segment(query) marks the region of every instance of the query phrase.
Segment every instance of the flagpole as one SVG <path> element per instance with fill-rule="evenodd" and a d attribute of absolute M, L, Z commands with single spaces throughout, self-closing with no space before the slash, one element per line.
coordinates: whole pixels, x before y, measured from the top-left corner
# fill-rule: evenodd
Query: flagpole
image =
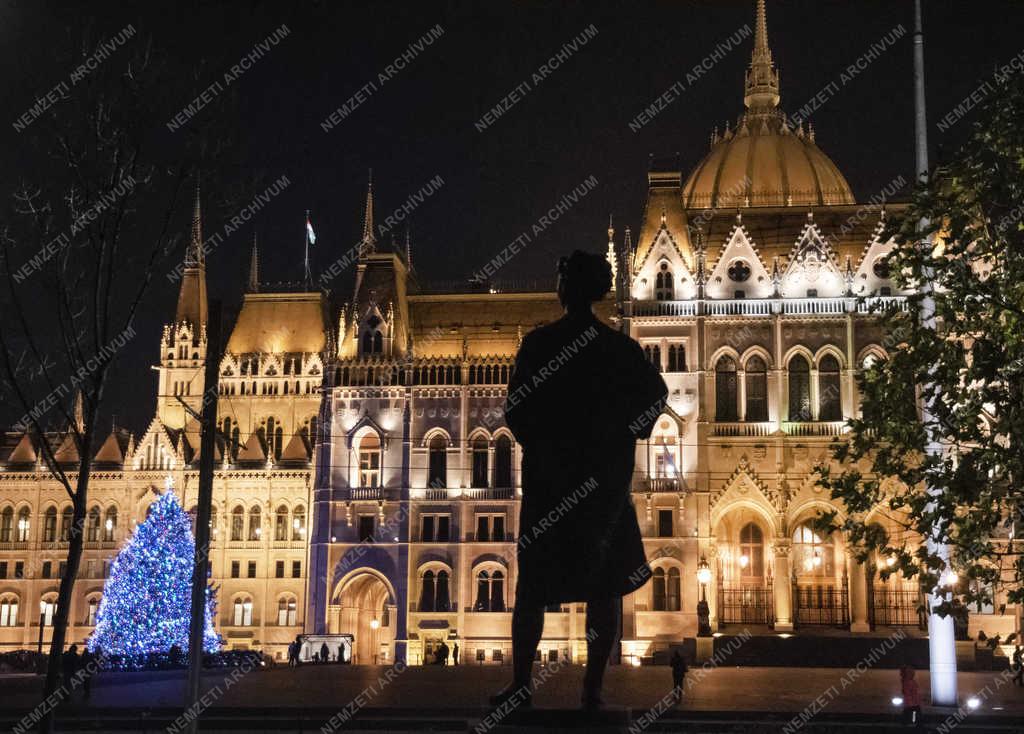
<path fill-rule="evenodd" d="M 304 258 L 305 280 L 307 287 L 310 287 L 311 283 L 311 276 L 309 264 L 309 211 L 307 208 L 306 213 L 306 221 L 304 226 L 305 238 L 305 253 Z"/>

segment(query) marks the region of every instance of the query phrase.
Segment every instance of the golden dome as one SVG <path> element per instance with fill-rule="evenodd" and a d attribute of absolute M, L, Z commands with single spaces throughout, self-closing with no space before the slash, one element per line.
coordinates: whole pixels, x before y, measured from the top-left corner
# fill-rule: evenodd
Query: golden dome
<path fill-rule="evenodd" d="M 815 143 L 813 130 L 804 131 L 802 121 L 794 130 L 777 106 L 779 101 L 779 75 L 774 68 L 768 44 L 764 0 L 758 0 L 755 42 L 750 66 L 746 74 L 744 102 L 747 108 L 734 131 L 727 128 L 723 136 L 713 133 L 711 150 L 692 172 L 683 187 L 683 203 L 686 208 L 851 204 L 855 202 L 851 189 L 836 165 Z"/>

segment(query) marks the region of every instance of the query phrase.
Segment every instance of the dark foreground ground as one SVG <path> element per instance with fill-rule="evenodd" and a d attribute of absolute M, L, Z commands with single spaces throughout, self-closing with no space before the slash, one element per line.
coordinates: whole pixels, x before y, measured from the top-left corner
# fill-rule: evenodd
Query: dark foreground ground
<path fill-rule="evenodd" d="M 681 705 L 672 700 L 667 667 L 612 667 L 606 679 L 607 712 L 590 716 L 578 710 L 578 693 L 582 669 L 573 665 L 549 670 L 535 693 L 533 710 L 493 711 L 486 702 L 489 695 L 507 682 L 509 667 L 411 667 L 407 669 L 370 666 L 309 666 L 293 670 L 284 668 L 208 673 L 203 678 L 202 731 L 396 731 L 509 732 L 522 731 L 669 732 L 792 732 L 899 731 L 897 711 L 890 699 L 899 692 L 896 670 L 765 668 L 696 668 L 690 673 Z M 184 683 L 183 673 L 102 674 L 87 705 L 79 689 L 57 706 L 59 731 L 183 731 L 186 720 L 180 717 Z M 1024 732 L 1024 688 L 1014 687 L 1008 673 L 960 673 L 961 703 L 975 695 L 980 705 L 973 711 L 924 707 L 928 731 Z M 39 712 L 39 677 L 0 676 L 0 731 L 28 731 Z M 927 700 L 928 676 L 923 671 L 917 675 Z"/>

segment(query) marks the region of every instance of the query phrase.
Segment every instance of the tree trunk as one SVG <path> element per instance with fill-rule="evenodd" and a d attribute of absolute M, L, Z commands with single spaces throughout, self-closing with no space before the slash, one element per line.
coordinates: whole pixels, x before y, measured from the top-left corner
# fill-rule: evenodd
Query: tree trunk
<path fill-rule="evenodd" d="M 62 658 L 74 587 L 83 551 L 87 501 L 91 467 L 92 428 L 95 418 L 93 414 L 89 425 L 83 433 L 79 470 L 73 507 L 73 520 L 69 535 L 68 555 L 58 595 L 57 606 L 54 617 L 42 700 L 45 712 L 39 722 L 39 731 L 48 734 L 55 731 L 55 707 L 45 704 L 61 687 Z M 58 699 L 63 702 L 64 692 Z"/>

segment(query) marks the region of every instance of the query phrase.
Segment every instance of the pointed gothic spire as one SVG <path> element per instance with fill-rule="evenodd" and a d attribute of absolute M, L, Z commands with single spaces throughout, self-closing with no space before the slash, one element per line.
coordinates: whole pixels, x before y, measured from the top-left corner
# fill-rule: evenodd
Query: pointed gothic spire
<path fill-rule="evenodd" d="M 614 235 L 615 231 L 613 226 L 612 215 L 609 215 L 608 238 L 606 258 L 611 268 L 612 276 L 613 289 L 617 289 L 618 277 L 618 270 L 616 253 L 614 241 Z"/>
<path fill-rule="evenodd" d="M 369 172 L 368 185 L 364 217 L 364 224 L 360 250 L 363 254 L 374 253 L 376 246 L 376 241 L 373 230 L 374 226 L 373 198 L 372 179 L 372 167 Z"/>
<path fill-rule="evenodd" d="M 181 282 L 176 312 L 175 323 L 190 323 L 195 331 L 193 338 L 198 340 L 201 332 L 207 321 L 207 295 L 205 277 L 205 259 L 202 234 L 201 217 L 200 190 L 199 182 L 197 176 L 190 240 L 187 246 L 181 272 Z"/>
<path fill-rule="evenodd" d="M 202 245 L 201 210 L 200 195 L 200 184 L 197 176 L 194 203 L 190 241 L 186 251 L 184 264 L 186 268 L 191 267 L 200 267 L 204 266 L 204 257 Z"/>
<path fill-rule="evenodd" d="M 255 293 L 259 291 L 259 257 L 256 231 L 254 229 L 249 273 L 248 288 L 248 292 Z"/>
<path fill-rule="evenodd" d="M 779 74 L 774 68 L 771 51 L 768 43 L 765 0 L 757 0 L 755 38 L 750 65 L 745 76 L 745 89 L 744 102 L 747 108 L 763 110 L 777 107 L 779 100 Z"/>

